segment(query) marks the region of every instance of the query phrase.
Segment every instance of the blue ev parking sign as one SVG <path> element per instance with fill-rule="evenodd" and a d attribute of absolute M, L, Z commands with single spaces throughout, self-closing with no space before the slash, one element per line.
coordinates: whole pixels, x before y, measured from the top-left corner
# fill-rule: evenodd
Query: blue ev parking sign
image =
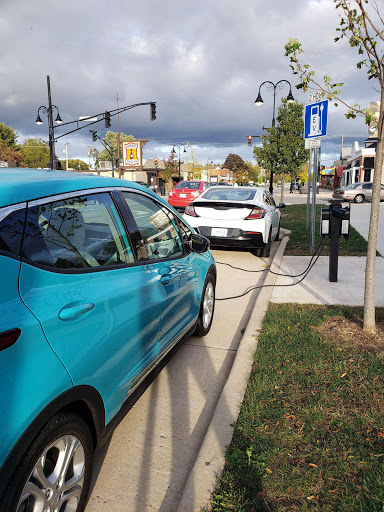
<path fill-rule="evenodd" d="M 328 104 L 328 100 L 323 101 L 307 105 L 306 104 L 305 111 L 305 125 L 304 136 L 306 139 L 309 138 L 325 136 L 327 131 Z"/>

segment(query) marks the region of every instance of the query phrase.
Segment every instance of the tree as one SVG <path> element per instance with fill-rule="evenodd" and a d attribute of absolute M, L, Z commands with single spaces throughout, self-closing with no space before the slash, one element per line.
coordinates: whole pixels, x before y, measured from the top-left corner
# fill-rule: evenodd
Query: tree
<path fill-rule="evenodd" d="M 68 168 L 75 170 L 86 170 L 88 169 L 88 165 L 87 163 L 80 159 L 68 159 Z M 66 160 L 61 160 L 61 165 L 62 169 L 66 169 Z"/>
<path fill-rule="evenodd" d="M 380 193 L 383 165 L 384 133 L 383 129 L 384 117 L 384 53 L 383 49 L 384 35 L 383 28 L 384 22 L 375 1 L 369 5 L 369 0 L 334 0 L 336 8 L 340 10 L 340 23 L 337 29 L 338 35 L 334 42 L 344 38 L 348 39 L 350 47 L 357 49 L 359 57 L 357 64 L 358 69 L 365 67 L 367 71 L 368 80 L 376 79 L 380 92 L 380 104 L 379 117 L 377 121 L 377 130 L 378 134 L 374 172 L 368 244 L 366 270 L 364 302 L 364 315 L 363 330 L 372 333 L 376 331 L 375 316 L 375 274 L 378 225 L 380 206 Z M 300 64 L 299 57 L 303 51 L 300 42 L 291 38 L 285 46 L 285 55 L 289 57 L 293 73 L 299 75 L 300 82 L 296 87 L 307 91 L 309 87 L 320 90 L 324 96 L 331 100 L 335 100 L 335 106 L 340 102 L 348 108 L 346 118 L 354 118 L 358 115 L 365 116 L 366 123 L 370 124 L 374 119 L 373 113 L 368 109 L 363 109 L 358 105 L 349 105 L 340 96 L 343 83 L 333 83 L 330 77 L 324 76 L 322 81 L 315 78 L 315 73 L 308 64 Z"/>
<path fill-rule="evenodd" d="M 305 142 L 303 138 L 304 127 L 303 118 L 303 113 L 304 105 L 297 102 L 288 102 L 284 98 L 281 105 L 278 110 L 277 121 L 278 125 L 269 129 L 262 137 L 262 147 L 254 146 L 254 153 L 257 163 L 268 171 L 281 176 L 282 182 L 285 183 L 285 174 L 290 174 L 291 178 L 297 173 L 299 169 L 309 158 L 309 152 L 305 148 Z M 284 196 L 284 185 L 281 188 L 281 197 L 280 201 L 283 202 Z"/>
<path fill-rule="evenodd" d="M 228 169 L 232 171 L 236 171 L 237 170 L 246 168 L 247 166 L 244 161 L 239 155 L 234 154 L 230 154 L 229 153 L 223 165 L 223 168 Z"/>
<path fill-rule="evenodd" d="M 249 180 L 254 182 L 255 184 L 258 183 L 261 175 L 261 170 L 259 166 L 258 165 L 254 165 L 250 162 L 245 160 L 245 164 L 248 170 L 249 176 Z"/>
<path fill-rule="evenodd" d="M 105 137 L 102 139 L 113 148 L 113 154 L 117 157 L 117 141 L 118 133 L 111 131 L 107 131 Z M 97 161 L 110 161 L 110 154 L 105 148 L 98 154 Z M 121 132 L 119 137 L 120 143 L 128 141 L 132 141 L 136 138 L 132 135 L 128 135 Z M 120 152 L 120 156 L 123 154 Z"/>
<path fill-rule="evenodd" d="M 10 149 L 16 149 L 16 143 L 17 137 L 13 128 L 6 126 L 4 122 L 0 122 L 0 146 L 12 148 Z"/>
<path fill-rule="evenodd" d="M 188 162 L 188 178 L 191 179 L 200 180 L 202 179 L 202 175 L 203 165 L 201 165 L 198 161 L 196 157 L 196 153 L 195 148 L 191 150 L 190 162 Z"/>
<path fill-rule="evenodd" d="M 24 157 L 20 150 L 15 150 L 8 146 L 4 146 L 0 145 L 0 160 L 8 162 L 19 162 L 20 167 L 24 167 L 22 162 Z"/>
<path fill-rule="evenodd" d="M 175 159 L 175 153 L 172 149 L 171 151 L 167 161 L 165 163 L 165 169 L 158 172 L 159 177 L 165 181 L 165 182 L 169 180 L 174 176 L 178 175 L 178 163 Z"/>
<path fill-rule="evenodd" d="M 24 156 L 24 161 L 27 167 L 34 168 L 46 168 L 50 159 L 50 152 L 49 147 L 41 138 L 35 137 L 37 138 L 30 138 L 25 140 L 21 146 L 21 151 Z"/>

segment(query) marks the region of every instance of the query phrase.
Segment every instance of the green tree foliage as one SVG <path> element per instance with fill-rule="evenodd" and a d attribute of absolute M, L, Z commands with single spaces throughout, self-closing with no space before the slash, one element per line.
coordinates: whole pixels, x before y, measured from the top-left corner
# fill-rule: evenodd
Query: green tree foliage
<path fill-rule="evenodd" d="M 232 171 L 236 171 L 242 169 L 246 169 L 247 165 L 242 158 L 238 155 L 230 153 L 227 157 L 223 165 L 223 168 L 228 169 Z"/>
<path fill-rule="evenodd" d="M 88 168 L 88 164 L 82 160 L 80 159 L 68 159 L 68 167 L 69 169 L 78 170 L 87 170 Z M 66 169 L 66 160 L 61 160 L 61 167 L 62 169 Z"/>
<path fill-rule="evenodd" d="M 107 131 L 105 137 L 102 139 L 113 148 L 113 153 L 115 159 L 117 156 L 117 141 L 118 133 L 111 131 Z M 109 152 L 105 149 L 104 149 L 98 154 L 97 161 L 110 161 L 110 156 Z M 136 139 L 133 135 L 128 135 L 120 132 L 120 143 L 128 141 L 132 141 Z M 120 154 L 122 157 L 122 151 L 120 147 Z"/>
<path fill-rule="evenodd" d="M 25 140 L 21 146 L 21 151 L 24 156 L 24 162 L 27 167 L 34 168 L 46 168 L 48 163 L 50 159 L 50 154 L 49 147 L 41 138 L 35 137 L 37 138 L 30 138 Z"/>
<path fill-rule="evenodd" d="M 290 174 L 292 178 L 297 174 L 300 168 L 309 158 L 309 151 L 305 149 L 305 144 L 303 136 L 304 127 L 303 116 L 303 104 L 296 102 L 289 102 L 285 99 L 282 99 L 282 103 L 278 110 L 277 121 L 277 126 L 269 128 L 262 138 L 262 147 L 254 146 L 254 155 L 257 163 L 267 171 L 281 176 L 284 183 L 285 175 Z M 285 187 L 281 186 L 281 201 L 283 201 Z"/>
<path fill-rule="evenodd" d="M 362 0 L 333 0 L 340 14 L 340 21 L 335 42 L 344 38 L 348 40 L 350 47 L 357 50 L 358 58 L 357 69 L 366 69 L 368 80 L 376 80 L 376 89 L 380 94 L 380 106 L 379 117 L 376 121 L 372 112 L 357 105 L 349 105 L 341 96 L 342 83 L 333 82 L 330 77 L 325 75 L 322 79 L 317 79 L 314 71 L 309 65 L 299 62 L 303 51 L 301 43 L 296 39 L 290 39 L 285 46 L 285 55 L 289 57 L 292 70 L 294 74 L 298 75 L 299 83 L 296 87 L 306 91 L 310 88 L 321 91 L 322 96 L 334 101 L 336 106 L 340 103 L 347 107 L 346 118 L 354 118 L 358 115 L 363 115 L 367 124 L 375 123 L 378 134 L 374 172 L 370 221 L 368 243 L 364 302 L 364 332 L 376 332 L 375 311 L 375 274 L 377 241 L 380 206 L 380 192 L 382 176 L 384 139 L 384 20 L 375 1 Z"/>
<path fill-rule="evenodd" d="M 16 145 L 17 137 L 13 128 L 6 126 L 4 122 L 0 122 L 0 146 L 7 147 L 12 149 L 16 149 Z"/>
<path fill-rule="evenodd" d="M 261 170 L 259 166 L 258 165 L 254 165 L 250 162 L 249 161 L 245 161 L 245 164 L 249 171 L 249 181 L 253 181 L 256 185 L 259 182 L 261 174 Z"/>

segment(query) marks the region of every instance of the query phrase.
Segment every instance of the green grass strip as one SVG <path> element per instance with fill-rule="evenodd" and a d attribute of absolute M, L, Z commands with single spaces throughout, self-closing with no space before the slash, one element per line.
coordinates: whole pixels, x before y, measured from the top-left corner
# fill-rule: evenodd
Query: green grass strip
<path fill-rule="evenodd" d="M 306 204 L 297 204 L 295 205 L 290 205 L 281 210 L 281 226 L 286 229 L 289 229 L 292 233 L 284 253 L 286 255 L 292 256 L 310 255 L 310 228 L 306 229 Z M 339 253 L 340 256 L 365 256 L 367 251 L 367 241 L 350 225 L 350 234 L 346 244 L 343 237 L 340 238 Z M 321 206 L 317 205 L 316 210 L 315 233 L 315 241 L 314 245 L 315 249 L 321 241 L 320 228 L 320 220 Z M 329 246 L 325 246 L 321 254 L 324 255 L 329 255 Z"/>
<path fill-rule="evenodd" d="M 289 304 L 270 304 L 262 328 L 252 370 L 231 445 L 227 449 L 225 468 L 211 502 L 213 512 L 231 511 L 242 512 L 276 511 L 365 512 L 384 512 L 384 352 L 369 351 L 338 340 L 338 332 L 332 332 L 332 339 L 327 339 L 316 328 L 332 317 L 339 316 L 349 319 L 362 319 L 362 308 Z M 384 308 L 377 308 L 377 321 L 384 321 Z"/>

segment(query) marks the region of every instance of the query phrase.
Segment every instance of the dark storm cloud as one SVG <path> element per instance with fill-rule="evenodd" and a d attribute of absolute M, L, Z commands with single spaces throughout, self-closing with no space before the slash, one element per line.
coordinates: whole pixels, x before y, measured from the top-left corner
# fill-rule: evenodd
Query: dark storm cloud
<path fill-rule="evenodd" d="M 335 45 L 333 41 L 338 19 L 332 0 L 300 0 L 293 3 L 280 0 L 266 2 L 251 0 L 230 1 L 162 2 L 144 1 L 138 2 L 91 0 L 56 2 L 49 0 L 11 2 L 3 0 L 0 15 L 0 36 L 3 50 L 0 59 L 0 120 L 14 127 L 22 137 L 33 136 L 48 137 L 46 124 L 39 128 L 34 123 L 38 106 L 47 104 L 46 75 L 50 74 L 53 102 L 59 107 L 61 116 L 66 121 L 116 108 L 116 96 L 118 92 L 120 106 L 156 100 L 158 120 L 150 122 L 149 107 L 141 107 L 120 115 L 120 129 L 139 138 L 161 139 L 147 144 L 146 157 L 167 154 L 173 142 L 186 141 L 212 143 L 198 146 L 198 157 L 223 161 L 228 153 L 234 150 L 248 160 L 252 159 L 252 150 L 246 146 L 246 135 L 261 134 L 263 126 L 270 126 L 272 116 L 272 94 L 263 89 L 264 105 L 258 109 L 253 104 L 260 84 L 265 80 L 287 79 L 294 85 L 295 81 L 284 53 L 284 45 L 290 37 L 299 38 L 304 48 L 303 59 L 322 74 L 328 74 L 345 83 L 345 94 L 348 101 L 366 106 L 378 95 L 367 82 L 364 72 L 355 70 L 357 57 L 344 43 Z M 344 111 L 331 109 L 329 120 L 329 133 L 366 133 L 362 120 L 353 122 L 345 120 Z M 57 146 L 59 154 L 64 142 L 69 142 L 71 155 L 85 158 L 91 140 L 88 130 L 63 138 Z M 306 102 L 307 96 L 294 89 L 293 94 L 299 101 Z M 278 93 L 277 103 L 289 93 L 287 87 Z M 117 130 L 116 118 L 112 118 L 112 129 Z M 333 156 L 335 145 L 332 141 L 329 154 Z M 105 127 L 100 123 L 97 127 L 104 134 Z"/>

